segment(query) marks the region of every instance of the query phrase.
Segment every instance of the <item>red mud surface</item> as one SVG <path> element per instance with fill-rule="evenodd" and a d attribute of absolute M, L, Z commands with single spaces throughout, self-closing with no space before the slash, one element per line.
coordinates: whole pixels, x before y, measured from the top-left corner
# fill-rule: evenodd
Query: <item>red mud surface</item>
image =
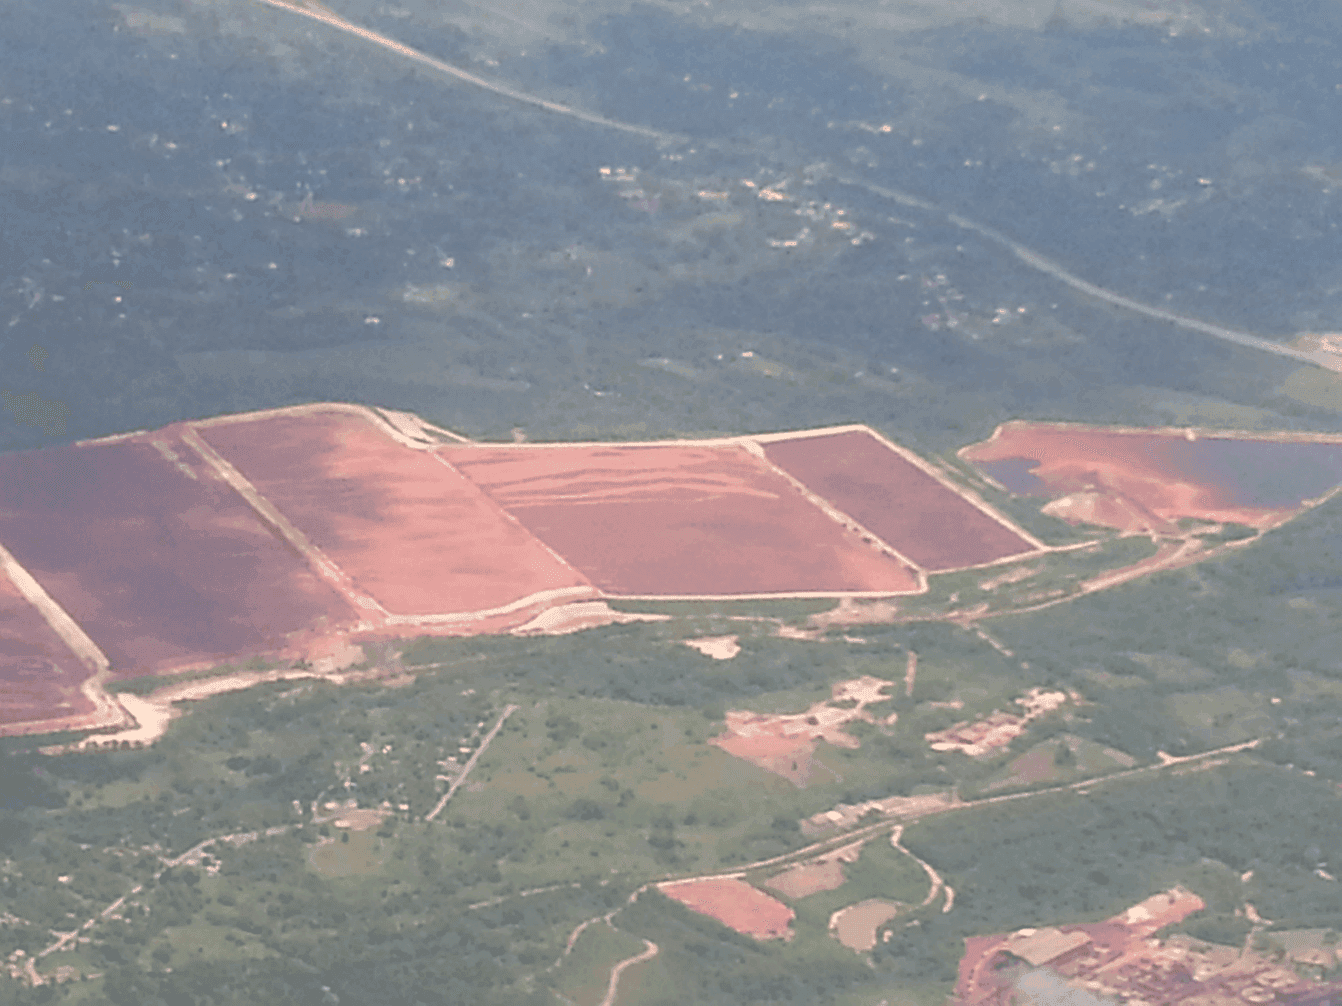
<path fill-rule="evenodd" d="M 865 431 L 853 431 L 772 441 L 762 445 L 769 460 L 835 507 L 853 518 L 900 553 L 930 572 L 983 564 L 1037 550 L 1031 542 L 985 513 Z"/>
<path fill-rule="evenodd" d="M 959 454 L 1016 494 L 1068 499 L 1057 515 L 1140 531 L 1145 524 L 1191 518 L 1215 522 L 1233 522 L 1263 528 L 1280 522 L 1342 482 L 1342 442 L 1288 433 L 1248 436 L 1208 431 L 1189 433 L 1177 429 L 1113 430 L 1079 425 L 1008 422 L 999 427 L 990 440 L 964 448 Z"/>
<path fill-rule="evenodd" d="M 566 445 L 510 448 L 444 447 L 437 450 L 537 537 L 611 595 L 636 596 L 764 594 L 803 592 L 911 592 L 920 588 L 916 574 L 895 559 L 866 544 L 809 501 L 790 483 L 740 446 L 667 445 L 663 446 Z"/>
<path fill-rule="evenodd" d="M 33 606 L 24 598 L 6 575 L 0 571 L 0 733 L 9 725 L 32 724 L 54 718 L 73 718 L 92 713 L 95 705 L 80 691 L 80 685 L 93 673 L 65 645 Z"/>
<path fill-rule="evenodd" d="M 661 893 L 704 915 L 711 917 L 738 932 L 760 939 L 781 938 L 788 941 L 794 935 L 789 927 L 795 915 L 792 909 L 739 879 L 729 878 L 685 882 L 659 887 Z"/>
<path fill-rule="evenodd" d="M 284 647 L 288 633 L 311 626 L 352 621 L 350 608 L 270 532 L 243 500 L 196 462 L 192 451 L 165 429 L 132 441 L 55 448 L 0 455 L 0 541 L 103 651 L 118 676 L 132 676 L 209 663 Z M 159 441 L 177 460 L 164 457 L 150 442 Z"/>
<path fill-rule="evenodd" d="M 405 448 L 357 415 L 332 412 L 198 426 L 198 433 L 241 473 L 360 588 L 393 614 L 412 615 L 477 611 L 504 606 L 540 591 L 585 585 L 585 579 L 544 548 L 473 485 L 431 452 Z"/>

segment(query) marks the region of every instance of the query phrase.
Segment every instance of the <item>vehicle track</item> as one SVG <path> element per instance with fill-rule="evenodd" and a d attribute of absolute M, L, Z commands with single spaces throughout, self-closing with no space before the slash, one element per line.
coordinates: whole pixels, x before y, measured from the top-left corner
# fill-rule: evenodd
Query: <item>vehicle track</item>
<path fill-rule="evenodd" d="M 451 783 L 447 792 L 442 796 L 434 807 L 423 819 L 427 822 L 432 821 L 442 810 L 450 799 L 464 782 L 479 759 L 485 752 L 490 743 L 501 729 L 509 716 L 521 706 L 513 704 L 506 706 L 500 718 L 483 739 L 480 746 L 471 756 L 456 779 Z"/>

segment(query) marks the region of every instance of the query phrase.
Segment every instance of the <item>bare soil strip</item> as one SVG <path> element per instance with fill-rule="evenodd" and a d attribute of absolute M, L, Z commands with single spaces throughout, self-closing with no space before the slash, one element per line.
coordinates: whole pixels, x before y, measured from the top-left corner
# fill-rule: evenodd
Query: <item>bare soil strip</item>
<path fill-rule="evenodd" d="M 392 429 L 393 435 L 400 434 L 407 439 L 407 445 L 419 449 L 430 449 L 447 440 L 463 443 L 471 443 L 469 439 L 454 432 L 427 422 L 413 413 L 379 408 L 371 408 L 372 412 Z"/>
<path fill-rule="evenodd" d="M 930 883 L 930 888 L 928 894 L 920 904 L 920 908 L 931 904 L 944 885 L 942 879 L 935 869 L 901 844 L 902 833 L 904 829 L 904 824 L 897 824 L 891 832 L 890 841 L 893 848 L 908 856 L 920 865 L 928 876 Z"/>
<path fill-rule="evenodd" d="M 615 1003 L 619 979 L 621 974 L 627 967 L 654 958 L 659 951 L 658 946 L 650 940 L 643 939 L 646 949 L 639 954 L 618 962 L 612 969 L 607 993 L 601 1002 L 600 1006 L 611 1006 Z"/>
<path fill-rule="evenodd" d="M 318 7 L 310 8 L 279 0 L 259 0 L 270 6 L 316 20 L 389 49 L 405 57 L 428 66 L 474 86 L 512 100 L 597 126 L 631 133 L 664 142 L 677 142 L 688 139 L 680 135 L 620 122 L 543 99 L 482 78 L 420 52 L 371 30 L 354 25 L 324 8 Z"/>
<path fill-rule="evenodd" d="M 438 613 L 426 615 L 388 615 L 385 622 L 389 625 L 404 625 L 427 626 L 471 622 L 514 613 L 532 606 L 541 605 L 564 598 L 589 598 L 602 596 L 595 588 L 583 585 L 540 591 L 496 608 L 459 612 Z"/>
<path fill-rule="evenodd" d="M 471 756 L 456 779 L 451 783 L 447 792 L 442 796 L 434 807 L 425 817 L 424 821 L 432 821 L 441 811 L 447 803 L 464 782 L 475 765 L 486 750 L 492 740 L 502 728 L 507 718 L 521 706 L 513 704 L 508 704 L 497 722 L 483 739 L 480 746 Z"/>
<path fill-rule="evenodd" d="M 739 636 L 733 635 L 728 636 L 704 637 L 682 640 L 684 645 L 699 652 L 704 655 L 717 660 L 725 660 L 734 658 L 741 650 L 738 640 Z"/>
<path fill-rule="evenodd" d="M 511 630 L 512 635 L 552 635 L 565 634 L 608 625 L 650 621 L 669 621 L 672 616 L 659 614 L 618 612 L 614 610 L 603 600 L 583 601 L 548 608 L 526 623 Z"/>

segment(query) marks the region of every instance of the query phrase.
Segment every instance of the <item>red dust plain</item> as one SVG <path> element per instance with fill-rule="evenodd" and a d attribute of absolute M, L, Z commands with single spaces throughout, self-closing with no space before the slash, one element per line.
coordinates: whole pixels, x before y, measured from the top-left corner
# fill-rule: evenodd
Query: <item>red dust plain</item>
<path fill-rule="evenodd" d="M 44 720 L 53 719 L 50 729 L 63 729 L 96 710 L 94 704 L 79 687 L 91 673 L 21 594 L 6 574 L 0 571 L 0 734 L 11 724 L 32 724 L 41 729 Z"/>
<path fill-rule="evenodd" d="M 794 485 L 740 445 L 685 445 L 657 446 L 609 445 L 529 445 L 514 447 L 441 447 L 437 451 L 542 541 L 610 595 L 643 597 L 751 595 L 846 592 L 891 594 L 917 592 L 921 586 L 917 572 L 865 542 L 808 500 Z"/>
<path fill-rule="evenodd" d="M 864 427 L 705 441 L 646 444 L 472 444 L 406 414 L 326 403 L 194 422 L 55 448 L 0 455 L 0 540 L 17 563 L 0 597 L 0 734 L 125 719 L 101 687 L 105 679 L 202 668 L 250 657 L 316 661 L 355 644 L 417 632 L 456 634 L 547 631 L 619 620 L 589 604 L 605 597 L 897 596 L 925 591 L 924 569 L 996 562 L 1040 547 L 983 504 Z M 1121 431 L 1016 423 L 962 453 L 1016 491 L 1068 497 L 1069 514 L 1142 513 L 1147 524 L 1189 515 L 1265 526 L 1342 482 L 1342 444 L 1304 436 L 1209 435 L 1189 440 L 1184 431 Z M 801 785 L 817 765 L 810 756 L 831 712 L 812 710 L 780 722 L 741 721 L 723 744 Z M 13 591 L 26 574 L 51 598 L 35 608 Z M 105 653 L 112 674 L 93 675 Z M 67 656 L 64 640 L 84 654 L 82 661 Z"/>
<path fill-rule="evenodd" d="M 390 612 L 407 616 L 491 610 L 543 591 L 586 586 L 588 581 L 505 515 L 484 493 L 431 451 L 406 449 L 357 413 L 334 412 L 272 417 L 257 420 L 196 424 L 201 436 L 213 446 L 360 588 Z"/>
<path fill-rule="evenodd" d="M 65 446 L 0 456 L 0 541 L 103 652 L 119 678 L 214 663 L 283 648 L 288 634 L 316 624 L 353 621 L 341 598 L 278 540 L 241 497 L 213 476 L 169 429 L 114 443 Z"/>
<path fill-rule="evenodd" d="M 1265 434 L 1175 429 L 1119 429 L 1056 423 L 1005 422 L 988 441 L 963 448 L 958 454 L 1016 494 L 1051 497 L 1048 511 L 1073 522 L 1093 523 L 1133 531 L 1170 531 L 1179 518 L 1191 518 L 1215 523 L 1232 522 L 1263 529 L 1280 523 L 1342 484 L 1342 438 L 1290 433 Z"/>
<path fill-rule="evenodd" d="M 1039 544 L 983 510 L 863 429 L 767 440 L 762 444 L 769 460 L 841 511 L 849 515 L 895 550 L 929 571 L 942 571 L 986 564 L 1040 550 Z"/>
<path fill-rule="evenodd" d="M 796 914 L 792 909 L 741 880 L 733 878 L 722 878 L 658 885 L 660 892 L 699 913 L 710 917 L 736 931 L 762 940 L 778 938 L 788 941 L 795 935 L 789 926 Z"/>

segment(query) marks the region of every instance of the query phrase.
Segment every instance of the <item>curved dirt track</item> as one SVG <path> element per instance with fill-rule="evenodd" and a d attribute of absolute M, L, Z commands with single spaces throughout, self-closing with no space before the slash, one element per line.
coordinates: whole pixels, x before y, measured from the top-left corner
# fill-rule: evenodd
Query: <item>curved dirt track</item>
<path fill-rule="evenodd" d="M 391 50 L 404 57 L 423 64 L 471 85 L 502 97 L 597 126 L 639 135 L 662 142 L 682 142 L 689 138 L 681 135 L 617 121 L 555 102 L 491 81 L 429 56 L 377 32 L 355 25 L 319 4 L 312 3 L 308 6 L 283 0 L 257 0 L 269 6 L 307 17 Z"/>
<path fill-rule="evenodd" d="M 639 954 L 618 962 L 612 969 L 607 993 L 601 1002 L 600 1006 L 611 1006 L 615 1003 L 620 975 L 629 966 L 651 959 L 656 956 L 659 951 L 658 946 L 650 940 L 643 939 L 646 949 Z"/>

